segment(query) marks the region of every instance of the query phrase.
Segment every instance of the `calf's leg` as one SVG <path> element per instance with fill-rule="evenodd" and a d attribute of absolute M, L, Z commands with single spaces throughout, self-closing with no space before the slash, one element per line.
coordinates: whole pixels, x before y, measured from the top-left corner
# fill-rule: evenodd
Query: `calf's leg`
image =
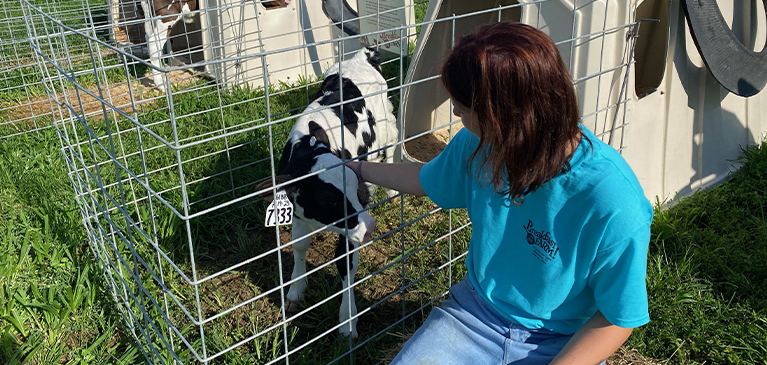
<path fill-rule="evenodd" d="M 168 33 L 174 22 L 163 22 L 162 19 L 152 19 L 153 13 L 148 1 L 142 1 L 141 3 L 146 19 L 144 23 L 148 51 L 150 63 L 154 66 L 158 68 L 162 67 L 161 59 L 163 55 L 163 50 L 168 39 Z M 153 68 L 152 74 L 155 87 L 164 92 L 165 92 L 165 84 L 163 80 L 161 72 Z"/>
<path fill-rule="evenodd" d="M 310 245 L 310 237 L 304 237 L 293 243 L 294 265 L 291 280 L 301 277 L 306 273 L 306 252 Z M 307 280 L 305 277 L 292 283 L 286 298 L 287 311 L 293 311 L 299 308 L 298 302 L 303 299 L 305 290 L 307 286 Z M 305 223 L 299 220 L 294 219 L 292 227 L 292 239 L 299 238 L 311 232 L 310 227 Z"/>
<path fill-rule="evenodd" d="M 353 285 L 358 265 L 358 252 L 356 250 L 358 243 L 351 240 L 347 240 L 343 235 L 339 235 L 339 239 L 337 245 L 335 253 L 335 257 L 348 256 L 348 264 L 346 257 L 336 261 L 336 265 L 341 278 L 343 287 L 342 300 L 339 312 L 339 320 L 343 325 L 339 328 L 339 332 L 343 335 L 347 337 L 351 336 L 352 339 L 357 339 L 358 336 L 356 328 L 357 320 L 356 316 L 357 312 L 356 303 L 354 297 Z M 349 318 L 354 318 L 350 322 Z"/>

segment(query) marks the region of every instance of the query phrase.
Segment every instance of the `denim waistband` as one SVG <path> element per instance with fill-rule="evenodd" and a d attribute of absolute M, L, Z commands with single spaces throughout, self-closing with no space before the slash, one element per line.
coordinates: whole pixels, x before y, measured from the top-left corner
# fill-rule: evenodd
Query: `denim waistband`
<path fill-rule="evenodd" d="M 541 328 L 530 329 L 506 317 L 500 313 L 489 303 L 484 299 L 471 282 L 467 275 L 466 277 L 449 289 L 452 298 L 473 315 L 512 340 L 523 342 L 533 338 L 536 342 L 562 336 L 570 337 L 570 335 L 565 335 Z"/>

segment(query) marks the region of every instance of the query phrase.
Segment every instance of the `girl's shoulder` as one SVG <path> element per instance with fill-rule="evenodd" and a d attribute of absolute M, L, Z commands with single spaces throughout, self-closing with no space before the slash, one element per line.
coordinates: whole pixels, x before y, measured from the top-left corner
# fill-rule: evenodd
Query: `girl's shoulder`
<path fill-rule="evenodd" d="M 652 205 L 646 196 L 638 179 L 629 165 L 618 151 L 590 134 L 592 143 L 587 152 L 579 162 L 568 174 L 567 184 L 573 193 L 583 200 L 584 210 L 588 210 L 594 217 L 609 218 L 613 224 L 620 225 L 627 229 L 634 227 L 638 229 L 649 225 L 652 219 L 653 213 Z"/>

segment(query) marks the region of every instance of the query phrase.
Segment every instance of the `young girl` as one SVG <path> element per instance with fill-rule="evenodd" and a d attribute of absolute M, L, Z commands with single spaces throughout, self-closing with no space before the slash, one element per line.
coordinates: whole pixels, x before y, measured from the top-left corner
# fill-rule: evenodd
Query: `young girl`
<path fill-rule="evenodd" d="M 652 208 L 630 167 L 618 153 L 580 125 L 576 96 L 571 78 L 551 38 L 534 28 L 520 23 L 499 23 L 481 28 L 458 42 L 442 66 L 442 81 L 465 128 L 458 132 L 442 153 L 429 163 L 386 164 L 351 162 L 347 165 L 369 182 L 416 195 L 426 195 L 442 208 L 466 208 L 473 227 L 467 260 L 468 276 L 450 289 L 450 297 L 434 309 L 391 364 L 600 364 L 620 347 L 635 328 L 649 322 L 645 277 Z"/>

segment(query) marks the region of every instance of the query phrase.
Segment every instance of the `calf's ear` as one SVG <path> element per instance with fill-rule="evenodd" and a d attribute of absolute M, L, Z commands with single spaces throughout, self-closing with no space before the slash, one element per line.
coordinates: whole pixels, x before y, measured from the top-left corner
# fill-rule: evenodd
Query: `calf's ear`
<path fill-rule="evenodd" d="M 262 193 L 257 195 L 259 197 L 271 202 L 274 198 L 273 191 L 271 190 L 272 184 L 271 178 L 270 178 L 256 185 L 255 190 L 257 192 L 265 189 L 269 189 Z M 284 174 L 282 175 L 277 175 L 275 178 L 276 183 L 278 185 L 293 179 L 292 175 Z M 288 194 L 289 197 L 291 197 L 292 193 L 296 189 L 291 185 L 287 185 L 279 189 L 284 189 Z"/>
<path fill-rule="evenodd" d="M 360 182 L 358 184 L 357 195 L 359 203 L 364 207 L 365 207 L 370 204 L 371 200 L 371 198 L 370 193 L 368 189 L 367 184 Z"/>

